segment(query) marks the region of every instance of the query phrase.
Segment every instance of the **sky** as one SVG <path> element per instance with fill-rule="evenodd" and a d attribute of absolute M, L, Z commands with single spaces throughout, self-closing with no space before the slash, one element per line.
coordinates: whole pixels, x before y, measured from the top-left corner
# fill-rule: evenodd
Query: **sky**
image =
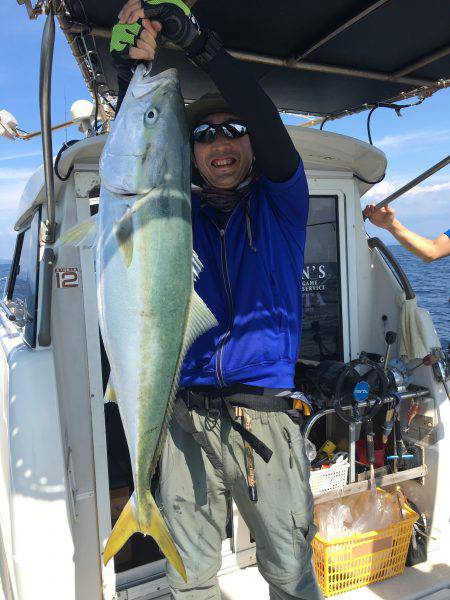
<path fill-rule="evenodd" d="M 419 106 L 405 110 L 399 119 L 392 110 L 379 109 L 373 114 L 371 122 L 374 144 L 384 151 L 388 159 L 388 167 L 385 180 L 370 190 L 362 199 L 362 205 L 380 200 L 450 153 L 450 88 L 439 92 Z M 10 111 L 16 118 L 21 129 L 31 131 L 40 129 L 39 116 L 39 55 L 44 16 L 30 22 L 24 6 L 19 6 L 15 0 L 0 1 L 0 38 L 3 44 L 0 62 L 0 108 Z M 0 137 L 0 258 L 10 258 L 15 238 L 13 226 L 16 219 L 18 201 L 28 178 L 42 162 L 41 137 L 28 141 L 12 141 Z M 435 237 L 450 227 L 450 167 L 447 167 L 395 202 L 393 206 L 399 219 L 407 226 L 423 236 Z M 60 123 L 70 119 L 70 107 L 76 99 L 91 99 L 65 39 L 57 26 L 53 71 L 52 98 L 52 124 Z M 341 133 L 367 141 L 366 124 L 367 112 L 324 124 L 324 130 Z M 53 133 L 53 150 L 55 154 L 65 140 L 82 137 L 75 127 Z M 367 227 L 369 234 L 381 237 L 387 244 L 396 242 L 388 233 L 369 225 Z M 299 122 L 288 118 L 287 122 Z"/>

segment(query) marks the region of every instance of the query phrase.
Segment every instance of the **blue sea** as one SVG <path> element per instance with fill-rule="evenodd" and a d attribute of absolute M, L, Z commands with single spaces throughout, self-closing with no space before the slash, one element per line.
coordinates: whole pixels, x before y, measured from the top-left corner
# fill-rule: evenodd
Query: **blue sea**
<path fill-rule="evenodd" d="M 428 264 L 423 262 L 407 251 L 402 246 L 396 245 L 389 247 L 406 273 L 418 298 L 418 304 L 430 312 L 443 347 L 447 348 L 450 344 L 450 257 Z M 10 262 L 0 259 L 0 293 L 3 297 L 4 287 L 9 270 Z"/>

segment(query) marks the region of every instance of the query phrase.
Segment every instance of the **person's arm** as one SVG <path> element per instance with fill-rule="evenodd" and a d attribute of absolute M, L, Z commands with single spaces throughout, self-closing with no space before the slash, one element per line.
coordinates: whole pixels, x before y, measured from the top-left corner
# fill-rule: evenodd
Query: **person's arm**
<path fill-rule="evenodd" d="M 209 60 L 203 60 L 197 63 L 212 79 L 221 93 L 239 117 L 247 123 L 253 150 L 259 170 L 272 182 L 284 182 L 290 179 L 299 167 L 299 156 L 275 106 L 247 68 L 228 54 L 224 48 L 219 45 L 214 50 Z M 148 55 L 144 56 L 149 40 L 153 45 L 154 37 L 151 31 L 156 21 L 144 21 L 143 25 L 148 34 L 141 33 L 137 48 L 130 48 L 130 57 L 151 60 L 154 56 L 154 46 L 148 47 Z M 140 0 L 129 0 L 119 15 L 121 23 L 133 23 L 144 15 Z M 196 63 L 196 56 L 200 55 L 211 36 L 207 29 L 202 35 L 193 36 L 189 38 L 188 56 Z M 127 87 L 122 85 L 122 91 L 119 97 L 119 106 Z M 140 56 L 133 56 L 139 50 Z"/>
<path fill-rule="evenodd" d="M 413 232 L 398 221 L 395 217 L 395 211 L 388 206 L 379 209 L 375 209 L 375 205 L 371 205 L 365 207 L 364 215 L 368 217 L 371 223 L 390 232 L 405 248 L 426 262 L 430 262 L 450 255 L 450 230 L 446 233 L 441 234 L 436 238 L 431 240 Z"/>

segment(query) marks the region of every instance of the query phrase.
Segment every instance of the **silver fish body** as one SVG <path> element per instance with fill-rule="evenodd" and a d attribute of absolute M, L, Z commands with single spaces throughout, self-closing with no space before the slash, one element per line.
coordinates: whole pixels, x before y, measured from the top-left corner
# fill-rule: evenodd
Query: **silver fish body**
<path fill-rule="evenodd" d="M 188 131 L 176 72 L 172 70 L 151 78 L 146 87 L 142 66 L 135 74 L 101 159 L 101 178 L 102 184 L 98 222 L 99 241 L 96 256 L 100 325 L 111 368 L 112 380 L 128 442 L 135 480 L 138 505 L 142 490 L 139 482 L 151 476 L 157 459 L 156 450 L 162 433 L 170 395 L 182 346 L 192 290 L 192 230 L 190 216 L 190 163 Z"/>
<path fill-rule="evenodd" d="M 150 484 L 166 435 L 182 362 L 188 347 L 198 335 L 217 324 L 213 316 L 195 292 L 193 286 L 193 259 L 190 196 L 190 159 L 189 134 L 176 71 L 172 69 L 151 78 L 141 64 L 136 70 L 103 152 L 100 165 L 101 189 L 95 249 L 100 328 L 111 367 L 111 383 L 116 397 L 128 444 L 136 492 L 118 520 L 105 549 L 105 564 L 135 531 L 150 533 L 182 576 L 186 577 L 183 564 L 151 494 Z"/>

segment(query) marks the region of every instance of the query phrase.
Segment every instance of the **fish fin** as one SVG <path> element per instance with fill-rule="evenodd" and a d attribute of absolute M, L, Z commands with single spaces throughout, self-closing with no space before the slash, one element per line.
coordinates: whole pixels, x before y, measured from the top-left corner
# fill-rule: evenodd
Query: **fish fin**
<path fill-rule="evenodd" d="M 193 275 L 194 281 L 197 281 L 201 272 L 203 269 L 203 265 L 196 252 L 193 249 L 192 261 L 193 271 Z"/>
<path fill-rule="evenodd" d="M 117 403 L 117 398 L 114 387 L 112 383 L 110 378 L 108 381 L 107 387 L 104 396 L 104 402 L 105 404 L 110 402 Z"/>
<path fill-rule="evenodd" d="M 134 230 L 131 210 L 129 208 L 115 225 L 115 235 L 123 258 L 125 263 L 126 267 L 130 267 L 133 256 L 133 232 Z"/>
<path fill-rule="evenodd" d="M 180 555 L 175 545 L 165 522 L 151 493 L 148 491 L 146 495 L 146 501 L 150 506 L 150 517 L 148 526 L 141 526 L 135 514 L 136 510 L 135 493 L 130 499 L 125 506 L 116 523 L 105 547 L 103 560 L 105 566 L 109 561 L 123 546 L 126 542 L 134 533 L 138 532 L 151 535 L 174 568 L 178 572 L 185 582 L 187 581 L 186 571 Z"/>
<path fill-rule="evenodd" d="M 185 354 L 196 338 L 210 329 L 218 325 L 218 323 L 214 316 L 204 302 L 194 290 L 191 299 L 188 318 L 185 333 L 183 345 L 183 360 Z"/>
<path fill-rule="evenodd" d="M 96 222 L 96 215 L 93 216 L 70 228 L 63 233 L 58 239 L 55 244 L 55 247 L 60 247 L 65 245 L 85 248 L 89 248 L 94 245 L 97 231 Z"/>
<path fill-rule="evenodd" d="M 155 452 L 155 457 L 159 457 L 166 439 L 168 428 L 173 410 L 173 404 L 177 392 L 179 379 L 182 365 L 187 351 L 195 339 L 210 329 L 218 325 L 218 323 L 214 316 L 198 294 L 193 289 L 190 303 L 186 327 L 182 346 L 175 371 L 164 420 L 161 428 L 161 432 Z"/>

